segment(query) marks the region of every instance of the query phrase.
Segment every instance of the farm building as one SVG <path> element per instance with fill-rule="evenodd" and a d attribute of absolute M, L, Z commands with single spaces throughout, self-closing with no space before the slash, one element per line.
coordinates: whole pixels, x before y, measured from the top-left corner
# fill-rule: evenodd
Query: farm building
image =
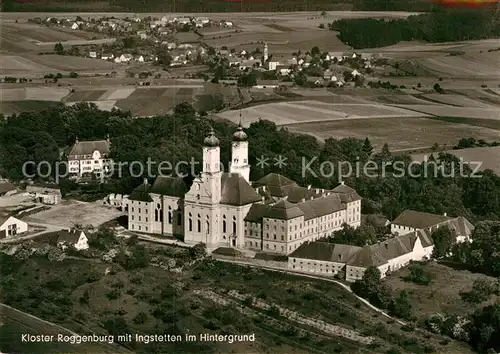
<path fill-rule="evenodd" d="M 407 265 L 412 261 L 418 261 L 429 259 L 432 254 L 434 243 L 431 235 L 438 227 L 447 226 L 451 229 L 456 238 L 456 242 L 463 242 L 468 239 L 474 228 L 472 224 L 462 217 L 444 219 L 439 215 L 409 211 L 405 211 L 395 220 L 401 233 L 387 240 L 371 245 L 360 247 L 322 242 L 312 242 L 301 245 L 298 249 L 289 255 L 288 265 L 289 269 L 299 271 L 333 276 L 343 271 L 346 281 L 355 281 L 362 278 L 366 269 L 374 265 L 379 269 L 382 277 Z M 401 229 L 401 225 L 414 225 L 410 228 Z M 388 226 L 387 220 L 379 225 Z M 381 217 L 381 222 L 386 218 Z"/>
<path fill-rule="evenodd" d="M 61 203 L 62 195 L 60 189 L 57 185 L 53 184 L 46 184 L 44 185 L 28 185 L 26 188 L 26 192 L 30 193 L 34 197 L 35 201 L 41 203 L 51 205 L 55 205 Z"/>
<path fill-rule="evenodd" d="M 28 231 L 28 225 L 27 223 L 12 216 L 0 215 L 0 239 L 14 237 L 20 234 L 24 233 Z"/>
<path fill-rule="evenodd" d="M 5 196 L 9 196 L 16 193 L 17 192 L 17 188 L 11 183 L 6 181 L 1 181 L 0 179 L 0 197 Z"/>
<path fill-rule="evenodd" d="M 73 247 L 78 250 L 85 250 L 89 248 L 88 241 L 87 237 L 83 231 L 72 229 L 74 230 L 62 230 L 57 232 L 57 246 L 64 250 L 68 247 Z"/>
<path fill-rule="evenodd" d="M 151 186 L 147 180 L 130 194 L 128 206 L 128 230 L 149 233 L 183 236 L 184 242 L 192 244 L 203 242 L 210 251 L 220 247 L 246 248 L 252 250 L 284 255 L 289 254 L 299 247 L 302 243 L 324 237 L 341 228 L 345 223 L 355 228 L 360 225 L 361 199 L 355 190 L 342 183 L 332 190 L 304 187 L 281 175 L 272 173 L 251 184 L 249 179 L 250 169 L 248 162 L 248 145 L 247 136 L 240 125 L 232 138 L 232 162 L 229 173 L 221 171 L 220 152 L 219 142 L 213 131 L 204 139 L 203 156 L 203 173 L 193 180 L 163 176 L 158 177 Z"/>
<path fill-rule="evenodd" d="M 463 217 L 450 217 L 446 214 L 440 215 L 410 210 L 405 210 L 395 219 L 391 222 L 391 233 L 396 234 L 404 234 L 410 232 L 418 231 L 426 229 L 433 231 L 442 226 L 447 226 L 454 230 L 458 230 L 457 237 L 459 237 L 459 241 L 462 242 L 469 238 L 474 227 L 468 220 Z"/>

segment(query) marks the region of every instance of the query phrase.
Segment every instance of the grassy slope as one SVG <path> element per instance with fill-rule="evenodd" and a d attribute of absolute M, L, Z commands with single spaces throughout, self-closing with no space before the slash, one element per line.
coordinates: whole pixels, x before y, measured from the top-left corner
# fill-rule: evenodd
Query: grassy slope
<path fill-rule="evenodd" d="M 207 345 L 203 343 L 184 343 L 157 348 L 153 346 L 137 345 L 135 351 L 153 353 L 157 350 L 164 352 L 174 349 L 178 352 L 218 352 L 289 353 L 293 351 L 301 353 L 317 352 L 322 353 L 342 352 L 347 353 L 384 353 L 393 348 L 403 352 L 422 353 L 432 347 L 439 353 L 466 353 L 470 351 L 463 344 L 452 342 L 445 346 L 440 344 L 442 337 L 415 332 L 409 333 L 402 331 L 399 326 L 368 309 L 353 296 L 337 286 L 324 282 L 215 262 L 197 263 L 181 273 L 172 273 L 159 268 L 150 267 L 138 271 L 126 272 L 117 266 L 111 267 L 117 272 L 103 276 L 104 270 L 111 265 L 85 261 L 67 260 L 59 263 L 31 257 L 14 272 L 13 281 L 3 280 L 1 289 L 9 289 L 9 293 L 3 292 L 2 301 L 45 319 L 53 321 L 79 333 L 104 333 L 103 322 L 107 319 L 119 316 L 126 320 L 130 333 L 171 333 L 172 329 L 180 333 L 207 333 L 256 333 L 257 343 L 219 343 Z M 313 330 L 307 334 L 296 333 L 290 326 L 290 322 L 277 319 L 271 320 L 258 310 L 249 309 L 253 314 L 242 314 L 233 308 L 217 305 L 196 295 L 195 290 L 211 290 L 223 295 L 228 290 L 236 290 L 265 300 L 312 317 L 319 317 L 331 323 L 357 330 L 363 334 L 378 337 L 377 344 L 368 347 L 341 338 L 321 336 Z M 182 250 L 163 248 L 154 255 L 160 259 L 174 258 L 178 265 L 186 260 Z M 147 313 L 145 323 L 136 324 L 133 319 L 140 312 Z M 87 289 L 89 296 L 88 304 L 82 303 L 80 299 Z M 67 298 L 72 301 L 68 304 L 61 298 Z M 48 283 L 58 278 L 63 283 L 57 282 Z M 117 298 L 110 296 L 113 291 Z"/>
<path fill-rule="evenodd" d="M 407 269 L 403 269 L 390 275 L 385 281 L 397 292 L 404 290 L 408 291 L 409 298 L 414 307 L 419 322 L 423 323 L 426 318 L 436 313 L 464 315 L 474 310 L 469 304 L 462 301 L 459 294 L 462 291 L 471 291 L 474 280 L 484 278 L 495 280 L 494 278 L 464 270 L 458 270 L 441 264 L 433 263 L 429 263 L 423 266 L 425 270 L 432 274 L 432 283 L 429 285 L 419 285 L 401 280 L 401 277 L 408 274 Z M 495 302 L 496 298 L 493 295 L 489 302 Z"/>

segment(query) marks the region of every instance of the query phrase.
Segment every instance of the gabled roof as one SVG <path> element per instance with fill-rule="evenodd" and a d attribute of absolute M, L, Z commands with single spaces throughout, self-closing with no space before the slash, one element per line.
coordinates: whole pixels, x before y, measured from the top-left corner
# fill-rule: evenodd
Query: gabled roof
<path fill-rule="evenodd" d="M 333 262 L 344 263 L 362 249 L 356 246 L 337 244 L 322 242 L 306 242 L 289 255 L 289 257 Z"/>
<path fill-rule="evenodd" d="M 159 176 L 157 178 L 148 192 L 150 193 L 163 195 L 175 197 L 183 197 L 189 189 L 188 180 L 180 177 L 164 176 Z"/>
<path fill-rule="evenodd" d="M 394 221 L 393 219 L 392 224 L 413 227 L 419 229 L 425 228 L 453 219 L 447 216 L 428 213 L 410 210 L 404 210 Z"/>
<path fill-rule="evenodd" d="M 362 214 L 361 217 L 361 223 L 364 224 L 370 224 L 374 226 L 379 228 L 387 226 L 390 222 L 384 215 L 376 214 Z"/>
<path fill-rule="evenodd" d="M 143 183 L 135 189 L 134 190 L 129 196 L 129 200 L 138 201 L 148 202 L 152 202 L 153 201 L 150 195 L 149 195 L 151 187 L 152 186 L 148 183 Z"/>
<path fill-rule="evenodd" d="M 396 258 L 408 253 L 412 252 L 414 246 L 417 239 L 417 236 L 413 233 L 409 233 L 404 235 L 395 237 L 389 239 L 370 246 L 375 253 L 385 259 L 388 260 Z"/>
<path fill-rule="evenodd" d="M 221 202 L 222 204 L 239 206 L 246 205 L 260 201 L 261 201 L 261 197 L 240 174 L 236 173 L 223 173 L 221 181 Z"/>
<path fill-rule="evenodd" d="M 347 263 L 347 265 L 367 268 L 368 267 L 373 266 L 377 267 L 387 263 L 387 260 L 385 259 L 369 246 L 365 246 L 350 259 Z"/>
<path fill-rule="evenodd" d="M 110 142 L 106 140 L 100 140 L 96 141 L 79 141 L 74 144 L 70 151 L 68 155 L 70 156 L 79 155 L 92 155 L 96 150 L 103 154 L 109 154 L 110 150 Z"/>
<path fill-rule="evenodd" d="M 77 243 L 79 239 L 82 232 L 82 231 L 72 229 L 74 230 L 62 230 L 57 232 L 57 241 L 58 243 L 65 242 L 73 244 Z"/>
<path fill-rule="evenodd" d="M 268 191 L 272 196 L 283 197 L 287 195 L 289 190 L 293 187 L 298 187 L 298 185 L 293 181 L 279 174 L 274 173 L 270 173 L 259 180 L 253 183 L 252 187 L 265 187 L 266 191 Z"/>
<path fill-rule="evenodd" d="M 333 193 L 333 194 L 328 195 L 296 204 L 304 213 L 304 219 L 307 220 L 330 214 L 345 209 L 345 207 L 342 202 L 338 194 Z"/>
<path fill-rule="evenodd" d="M 358 200 L 362 199 L 361 198 L 354 189 L 346 185 L 342 182 L 341 184 L 336 187 L 332 190 L 333 192 L 338 193 L 342 201 L 342 202 L 346 203 L 351 202 Z"/>

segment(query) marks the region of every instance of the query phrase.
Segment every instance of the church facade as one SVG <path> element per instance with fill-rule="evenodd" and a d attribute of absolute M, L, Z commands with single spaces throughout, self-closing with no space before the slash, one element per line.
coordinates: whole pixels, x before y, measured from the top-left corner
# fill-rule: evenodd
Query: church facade
<path fill-rule="evenodd" d="M 193 179 L 178 177 L 158 176 L 152 185 L 146 180 L 130 194 L 128 205 L 128 229 L 136 232 L 180 237 L 189 244 L 205 243 L 209 250 L 221 247 L 231 247 L 286 255 L 292 252 L 304 242 L 316 240 L 328 236 L 334 231 L 341 229 L 344 222 L 353 227 L 359 227 L 361 219 L 361 199 L 355 190 L 342 183 L 332 190 L 328 190 L 299 186 L 293 181 L 281 175 L 272 173 L 253 183 L 249 181 L 250 171 L 247 136 L 240 125 L 233 135 L 231 161 L 229 173 L 221 170 L 219 141 L 212 130 L 204 140 L 203 149 L 203 168 L 201 174 Z"/>

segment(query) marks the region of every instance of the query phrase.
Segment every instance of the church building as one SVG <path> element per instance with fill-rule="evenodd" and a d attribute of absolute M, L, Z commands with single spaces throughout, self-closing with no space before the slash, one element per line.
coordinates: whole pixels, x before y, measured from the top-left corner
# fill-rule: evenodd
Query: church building
<path fill-rule="evenodd" d="M 128 227 L 130 231 L 179 237 L 189 244 L 205 243 L 209 250 L 221 247 L 231 247 L 286 255 L 292 252 L 303 243 L 328 236 L 333 232 L 342 228 L 344 222 L 353 227 L 359 227 L 361 219 L 361 199 L 355 190 L 342 183 L 332 190 L 327 190 L 301 186 L 286 177 L 272 173 L 253 183 L 249 181 L 250 171 L 247 136 L 240 124 L 232 139 L 232 152 L 229 173 L 221 170 L 219 141 L 212 129 L 203 142 L 203 168 L 201 173 L 193 179 L 168 176 L 158 176 L 152 185 L 146 180 L 130 194 L 128 208 Z"/>

